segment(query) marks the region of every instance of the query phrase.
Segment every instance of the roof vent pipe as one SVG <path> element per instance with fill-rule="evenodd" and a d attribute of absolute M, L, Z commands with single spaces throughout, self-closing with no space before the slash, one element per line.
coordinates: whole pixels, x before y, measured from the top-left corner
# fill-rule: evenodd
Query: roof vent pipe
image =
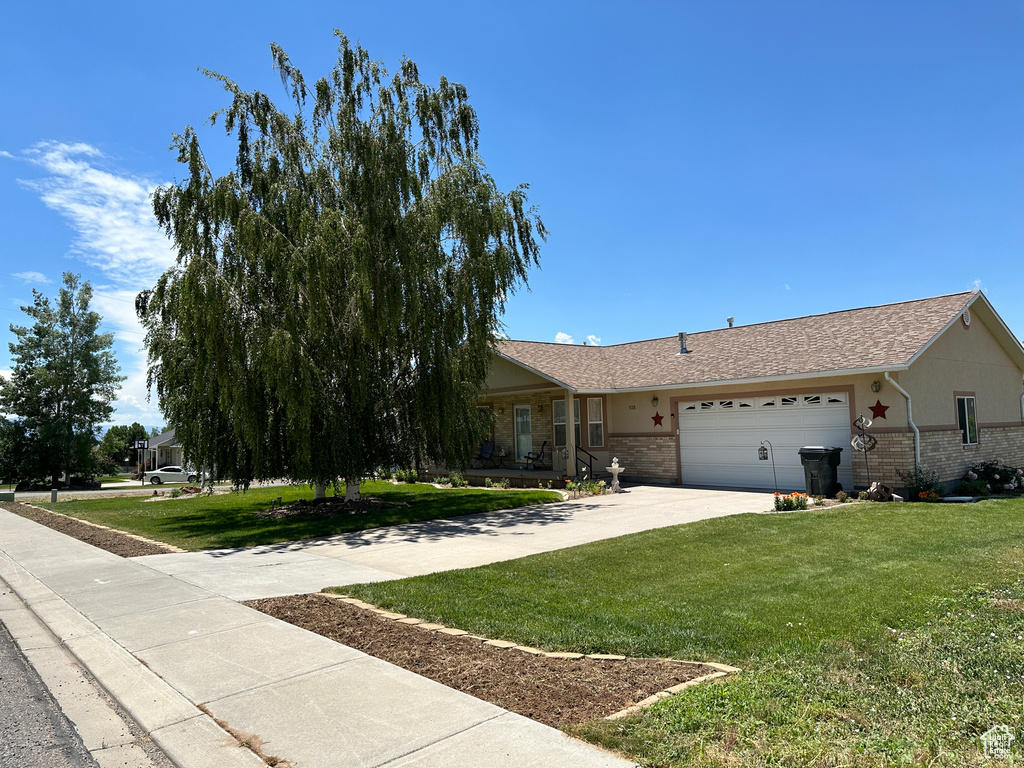
<path fill-rule="evenodd" d="M 686 346 L 687 342 L 687 332 L 679 332 L 678 336 L 679 344 L 679 354 L 685 354 L 690 353 Z"/>
<path fill-rule="evenodd" d="M 732 328 L 734 323 L 734 317 L 731 316 L 727 318 L 728 325 L 731 329 Z"/>

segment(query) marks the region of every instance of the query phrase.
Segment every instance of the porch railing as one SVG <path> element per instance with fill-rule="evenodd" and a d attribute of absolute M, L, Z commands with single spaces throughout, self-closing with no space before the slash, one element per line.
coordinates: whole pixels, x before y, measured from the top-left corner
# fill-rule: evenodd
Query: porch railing
<path fill-rule="evenodd" d="M 577 445 L 575 448 L 576 453 L 575 460 L 575 476 L 582 477 L 581 468 L 587 469 L 586 477 L 590 479 L 594 479 L 594 463 L 597 461 L 595 456 Z M 582 458 L 579 454 L 585 454 L 586 459 Z"/>

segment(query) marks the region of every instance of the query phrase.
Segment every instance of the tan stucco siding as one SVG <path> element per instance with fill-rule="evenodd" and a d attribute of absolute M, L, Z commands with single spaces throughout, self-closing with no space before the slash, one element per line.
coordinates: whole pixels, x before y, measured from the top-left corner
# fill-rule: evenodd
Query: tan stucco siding
<path fill-rule="evenodd" d="M 912 396 L 915 423 L 920 427 L 956 427 L 955 393 L 974 393 L 979 424 L 1021 424 L 1020 397 L 1022 393 L 1022 373 L 993 336 L 983 321 L 976 317 L 968 329 L 959 321 L 948 329 L 904 372 L 899 375 L 898 381 Z"/>
<path fill-rule="evenodd" d="M 486 382 L 487 392 L 499 392 L 532 387 L 548 387 L 555 386 L 552 382 L 502 358 L 496 355 L 492 355 L 491 368 Z"/>
<path fill-rule="evenodd" d="M 885 382 L 880 375 L 845 376 L 840 378 L 826 377 L 794 380 L 787 382 L 767 382 L 666 390 L 619 393 L 607 395 L 609 432 L 613 434 L 655 434 L 676 431 L 674 401 L 722 398 L 743 395 L 780 395 L 817 392 L 844 391 L 852 386 L 851 421 L 859 414 L 872 417 L 868 407 L 880 399 L 883 404 L 890 406 L 885 418 L 875 425 L 887 427 L 907 427 L 906 412 L 903 400 L 890 386 L 887 398 L 885 391 Z M 880 379 L 884 387 L 877 395 L 871 391 L 871 383 Z M 653 419 L 657 411 L 663 418 L 661 427 L 656 426 Z M 655 395 L 659 400 L 656 408 L 650 404 Z"/>

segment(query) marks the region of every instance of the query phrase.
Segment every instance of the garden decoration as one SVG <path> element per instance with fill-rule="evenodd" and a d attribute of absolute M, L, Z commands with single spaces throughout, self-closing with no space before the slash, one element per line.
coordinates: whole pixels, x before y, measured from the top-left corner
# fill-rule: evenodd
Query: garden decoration
<path fill-rule="evenodd" d="M 621 489 L 619 481 L 619 472 L 624 471 L 624 467 L 619 467 L 618 458 L 614 456 L 611 467 L 606 467 L 606 471 L 611 473 L 613 482 L 610 490 L 614 493 L 624 493 L 623 489 Z"/>
<path fill-rule="evenodd" d="M 774 454 L 773 447 L 770 440 L 762 440 L 758 450 L 759 460 L 766 461 L 769 457 L 769 451 L 770 449 L 773 474 L 774 484 L 776 495 L 778 492 L 777 477 L 774 460 Z M 768 448 L 764 448 L 767 443 Z"/>
<path fill-rule="evenodd" d="M 854 450 L 863 453 L 865 457 L 865 463 L 866 477 L 870 480 L 868 453 L 876 447 L 877 443 L 877 439 L 865 431 L 872 426 L 872 420 L 860 415 L 853 424 L 860 432 L 851 439 L 851 445 Z"/>

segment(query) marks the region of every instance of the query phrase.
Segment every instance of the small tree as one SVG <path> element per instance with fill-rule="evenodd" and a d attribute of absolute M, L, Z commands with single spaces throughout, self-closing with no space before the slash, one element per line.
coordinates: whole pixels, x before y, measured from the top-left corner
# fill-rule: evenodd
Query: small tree
<path fill-rule="evenodd" d="M 416 64 L 405 58 L 393 76 L 339 32 L 339 58 L 332 72 L 310 87 L 282 50 L 272 45 L 273 59 L 291 99 L 289 114 L 260 92 L 245 92 L 226 77 L 210 73 L 230 93 L 230 106 L 217 115 L 238 144 L 234 171 L 215 177 L 191 127 L 174 139 L 180 161 L 189 167 L 186 181 L 155 192 L 156 218 L 177 247 L 178 261 L 136 305 L 147 330 L 151 384 L 155 384 L 163 410 L 192 461 L 241 482 L 284 476 L 322 488 L 342 477 L 351 487 L 378 466 L 409 466 L 427 457 L 465 467 L 485 427 L 475 402 L 486 376 L 494 334 L 504 302 L 536 262 L 544 226 L 528 206 L 524 186 L 502 194 L 477 155 L 479 126 L 464 87 L 442 78 L 436 89 L 420 82 Z"/>
<path fill-rule="evenodd" d="M 130 425 L 119 425 L 110 427 L 100 442 L 99 451 L 102 455 L 108 457 L 121 464 L 125 462 L 137 463 L 137 452 L 134 446 L 135 441 L 147 439 L 150 435 L 147 429 L 137 421 Z"/>
<path fill-rule="evenodd" d="M 0 410 L 17 419 L 27 443 L 23 454 L 32 460 L 23 462 L 21 472 L 58 482 L 62 474 L 69 480 L 78 471 L 90 473 L 94 465 L 92 455 L 98 425 L 110 417 L 118 385 L 124 380 L 111 350 L 113 335 L 98 333 L 101 316 L 89 308 L 93 290 L 88 282 L 79 284 L 80 276 L 69 272 L 63 275 L 64 285 L 59 291 L 55 306 L 38 291 L 33 291 L 33 305 L 21 309 L 35 321 L 30 327 L 9 326 L 17 340 L 10 344 L 13 366 L 11 381 L 0 381 Z"/>

